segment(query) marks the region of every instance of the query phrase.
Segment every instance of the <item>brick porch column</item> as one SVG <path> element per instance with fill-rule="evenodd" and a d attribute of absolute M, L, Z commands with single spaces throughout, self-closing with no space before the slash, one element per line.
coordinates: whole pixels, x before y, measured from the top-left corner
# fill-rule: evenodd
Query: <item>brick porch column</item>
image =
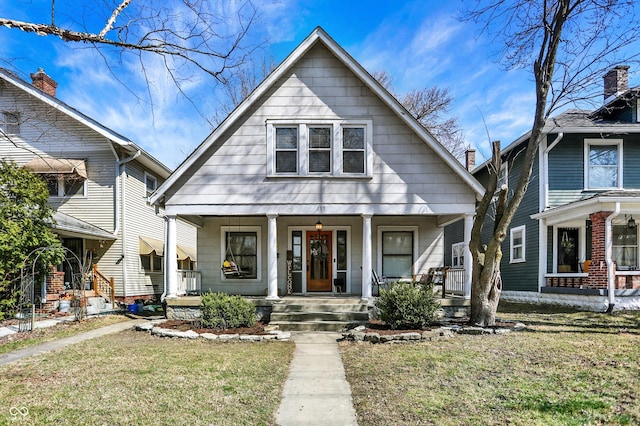
<path fill-rule="evenodd" d="M 606 288 L 608 281 L 608 274 L 606 262 L 605 231 L 605 226 L 606 218 L 612 214 L 612 212 L 601 212 L 590 214 L 592 229 L 592 243 L 591 264 L 589 268 L 587 281 L 590 286 L 602 288 Z"/>

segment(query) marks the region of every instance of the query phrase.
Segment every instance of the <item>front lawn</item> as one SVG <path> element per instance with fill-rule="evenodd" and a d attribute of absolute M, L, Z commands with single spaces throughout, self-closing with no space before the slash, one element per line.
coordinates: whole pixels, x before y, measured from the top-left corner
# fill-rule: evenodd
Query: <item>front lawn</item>
<path fill-rule="evenodd" d="M 528 330 L 504 335 L 477 336 L 461 335 L 445 340 L 405 345 L 341 343 L 340 347 L 360 425 L 417 424 L 452 425 L 541 425 L 640 424 L 640 331 L 640 312 L 628 312 L 611 315 L 573 311 L 564 309 L 501 304 L 499 315 L 502 319 L 524 322 Z"/>
<path fill-rule="evenodd" d="M 18 363 L 0 367 L 0 407 L 5 407 L 0 416 L 0 424 L 174 425 L 179 424 L 252 425 L 273 424 L 280 394 L 294 350 L 294 342 L 225 343 L 197 340 L 157 338 L 143 332 L 127 331 L 79 343 L 57 351 L 26 359 Z M 28 412 L 25 416 L 16 410 L 25 408 Z"/>

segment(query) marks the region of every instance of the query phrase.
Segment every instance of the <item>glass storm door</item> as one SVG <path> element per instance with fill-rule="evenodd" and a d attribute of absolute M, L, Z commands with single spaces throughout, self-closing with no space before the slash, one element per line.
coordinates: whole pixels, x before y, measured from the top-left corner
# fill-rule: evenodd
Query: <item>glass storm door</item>
<path fill-rule="evenodd" d="M 307 291 L 312 292 L 331 292 L 332 288 L 332 265 L 331 261 L 332 257 L 331 249 L 332 245 L 331 238 L 331 231 L 317 232 L 307 232 Z"/>

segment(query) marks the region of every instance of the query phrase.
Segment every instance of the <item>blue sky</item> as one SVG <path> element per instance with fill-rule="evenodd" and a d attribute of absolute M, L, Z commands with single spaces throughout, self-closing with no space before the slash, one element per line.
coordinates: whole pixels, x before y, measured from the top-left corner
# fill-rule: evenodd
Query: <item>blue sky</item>
<path fill-rule="evenodd" d="M 321 26 L 359 62 L 369 71 L 387 70 L 393 78 L 396 92 L 433 86 L 448 87 L 454 99 L 451 115 L 457 117 L 468 144 L 478 149 L 478 163 L 489 155 L 489 140 L 500 140 L 505 146 L 530 129 L 535 101 L 533 82 L 528 71 L 507 71 L 495 61 L 501 46 L 474 25 L 460 22 L 456 17 L 463 3 L 458 0 L 387 1 L 375 0 L 329 1 L 255 0 L 260 15 L 251 34 L 254 40 L 267 41 L 265 55 L 271 55 L 278 64 L 317 26 Z M 0 28 L 0 66 L 10 67 L 29 82 L 28 75 L 41 67 L 58 82 L 58 98 L 132 140 L 170 167 L 175 168 L 214 128 L 197 113 L 189 102 L 177 95 L 175 87 L 170 83 L 159 60 L 147 63 L 145 68 L 152 85 L 148 87 L 141 71 L 132 60 L 115 71 L 119 81 L 109 71 L 104 59 L 86 46 L 66 43 L 56 38 L 25 34 L 13 29 Z M 34 22 L 48 22 L 50 1 L 32 0 L 0 0 L 0 16 Z M 219 107 L 211 81 L 202 78 L 191 81 L 187 90 L 203 115 L 213 117 Z M 59 23 L 81 19 L 68 8 L 78 1 L 57 0 L 56 5 L 60 12 Z M 219 1 L 217 7 L 232 11 L 241 1 Z M 98 32 L 102 25 L 96 18 L 95 27 Z M 147 96 L 153 104 L 139 99 Z"/>

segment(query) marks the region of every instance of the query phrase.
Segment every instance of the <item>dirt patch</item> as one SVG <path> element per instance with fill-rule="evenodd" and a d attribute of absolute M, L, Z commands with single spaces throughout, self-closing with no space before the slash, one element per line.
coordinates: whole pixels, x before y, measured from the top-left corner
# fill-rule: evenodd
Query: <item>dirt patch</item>
<path fill-rule="evenodd" d="M 187 331 L 192 330 L 199 334 L 207 333 L 219 335 L 224 334 L 260 335 L 268 335 L 271 333 L 265 329 L 266 324 L 258 322 L 252 327 L 231 328 L 225 329 L 218 329 L 202 328 L 200 324 L 195 324 L 191 321 L 181 320 L 168 320 L 160 323 L 158 327 L 180 331 Z"/>

